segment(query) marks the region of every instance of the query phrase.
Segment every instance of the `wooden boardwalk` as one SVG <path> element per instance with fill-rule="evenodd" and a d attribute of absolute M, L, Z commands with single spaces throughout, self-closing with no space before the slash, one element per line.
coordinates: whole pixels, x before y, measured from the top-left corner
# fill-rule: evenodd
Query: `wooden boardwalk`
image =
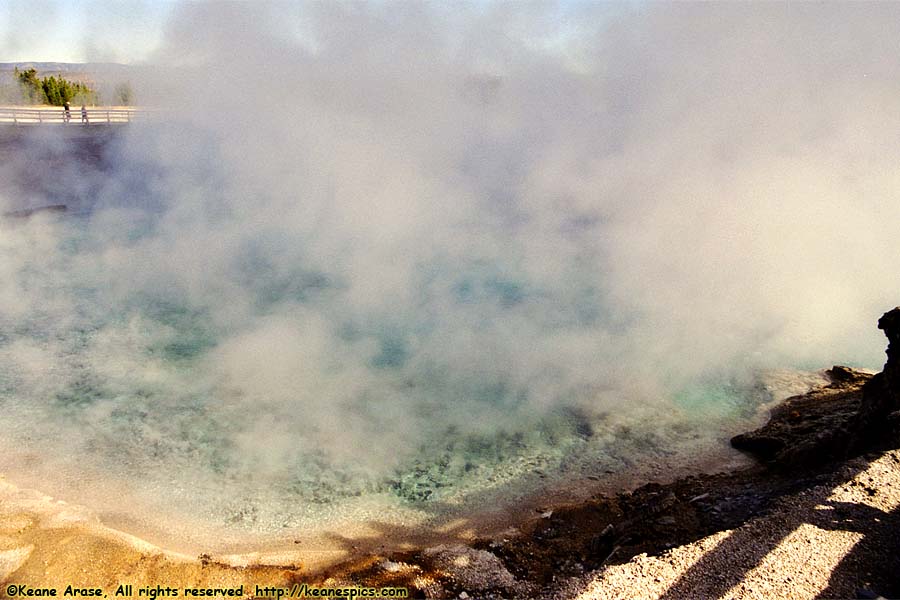
<path fill-rule="evenodd" d="M 21 108 L 17 107 L 0 107 L 0 123 L 5 123 L 17 125 L 62 125 L 75 126 L 118 123 L 123 124 L 146 118 L 150 111 L 130 108 L 106 107 L 88 107 L 83 115 L 81 108 L 73 106 L 67 115 L 62 107 Z"/>

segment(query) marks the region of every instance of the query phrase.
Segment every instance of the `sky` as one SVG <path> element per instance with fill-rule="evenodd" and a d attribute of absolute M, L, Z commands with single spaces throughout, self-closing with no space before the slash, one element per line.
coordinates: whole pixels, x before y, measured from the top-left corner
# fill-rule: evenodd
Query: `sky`
<path fill-rule="evenodd" d="M 59 2 L 48 0 L 3 0 L 0 4 L 0 62 L 36 61 L 41 62 L 112 62 L 135 64 L 146 60 L 160 43 L 166 22 L 176 2 L 168 0 L 132 0 L 128 1 L 74 0 Z"/>
<path fill-rule="evenodd" d="M 0 4 L 0 62 L 113 62 L 125 64 L 152 62 L 155 53 L 163 45 L 167 31 L 177 27 L 182 15 L 178 11 L 192 4 L 214 10 L 242 4 L 217 0 L 206 0 L 202 2 L 180 2 L 176 0 L 20 0 L 3 0 Z M 576 17 L 580 7 L 588 3 L 567 1 L 538 3 L 526 2 L 507 4 L 477 0 L 455 5 L 488 12 L 503 7 L 512 7 L 523 16 L 533 12 L 552 13 L 553 32 L 524 28 L 512 33 L 526 43 L 552 51 L 563 47 L 570 35 L 585 24 Z M 281 17 L 272 27 L 302 39 L 309 34 L 309 25 L 306 15 L 316 5 L 297 2 L 257 2 L 244 2 L 246 6 L 266 7 L 265 12 L 273 8 Z M 626 6 L 634 7 L 636 3 L 623 1 L 616 4 L 620 8 Z M 204 23 L 194 23 L 197 29 L 202 31 Z"/>

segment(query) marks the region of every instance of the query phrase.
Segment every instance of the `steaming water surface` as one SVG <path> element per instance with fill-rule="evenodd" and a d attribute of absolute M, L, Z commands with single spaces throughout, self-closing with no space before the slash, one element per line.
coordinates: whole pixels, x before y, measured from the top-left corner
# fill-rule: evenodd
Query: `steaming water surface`
<path fill-rule="evenodd" d="M 424 524 L 441 515 L 468 515 L 562 490 L 587 490 L 600 479 L 636 472 L 668 474 L 751 425 L 758 406 L 772 397 L 758 374 L 779 366 L 821 368 L 840 363 L 877 368 L 883 360 L 883 340 L 872 325 L 900 290 L 900 245 L 896 244 L 898 124 L 897 3 L 873 6 L 548 4 L 494 5 L 283 3 L 186 3 L 176 6 L 151 66 L 136 71 L 135 91 L 156 115 L 121 129 L 36 129 L 29 138 L 0 139 L 0 211 L 65 203 L 69 213 L 0 220 L 0 224 L 0 470 L 111 513 L 149 516 L 165 527 L 179 519 L 240 537 L 372 519 Z"/>
<path fill-rule="evenodd" d="M 3 224 L 7 242 L 5 252 L 26 251 L 13 277 L 22 291 L 41 300 L 6 317 L 0 342 L 0 389 L 9 464 L 57 482 L 63 496 L 81 498 L 121 515 L 133 510 L 158 512 L 160 520 L 178 518 L 248 533 L 272 534 L 299 527 L 313 528 L 348 519 L 390 519 L 391 513 L 422 521 L 441 515 L 516 502 L 525 495 L 669 460 L 685 461 L 742 425 L 768 393 L 749 384 L 721 378 L 693 384 L 672 395 L 616 412 L 605 407 L 621 406 L 621 389 L 605 389 L 602 375 L 592 386 L 566 387 L 551 373 L 518 375 L 508 347 L 469 348 L 473 361 L 433 354 L 416 359 L 413 344 L 425 345 L 443 326 L 428 303 L 404 319 L 361 322 L 332 309 L 343 293 L 335 275 L 299 265 L 284 277 L 267 268 L 259 247 L 250 247 L 240 259 L 253 267 L 252 320 L 234 325 L 172 287 L 121 289 L 103 254 L 112 251 L 91 213 Z M 494 327 L 533 295 L 528 282 L 499 275 L 495 265 L 478 263 L 452 273 L 424 265 L 426 284 L 450 290 L 453 301 L 473 312 L 484 329 Z M 581 301 L 552 315 L 557 330 L 604 308 Z M 128 232 L 125 247 L 140 247 L 153 225 L 148 222 Z M 104 498 L 103 490 L 127 490 L 127 499 Z M 558 365 L 552 353 L 544 362 L 545 369 Z M 545 407 L 538 402 L 548 393 L 555 396 Z"/>

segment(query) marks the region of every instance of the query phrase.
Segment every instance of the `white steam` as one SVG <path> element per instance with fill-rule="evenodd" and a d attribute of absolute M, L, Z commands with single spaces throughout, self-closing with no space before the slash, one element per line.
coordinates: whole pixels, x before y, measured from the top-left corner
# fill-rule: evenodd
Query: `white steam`
<path fill-rule="evenodd" d="M 458 432 L 486 437 L 536 431 L 548 416 L 572 409 L 612 441 L 616 426 L 655 416 L 664 424 L 684 418 L 672 397 L 709 377 L 724 380 L 774 366 L 880 365 L 884 345 L 873 325 L 878 315 L 898 302 L 900 246 L 897 242 L 900 69 L 900 5 L 680 5 L 552 7 L 348 4 L 186 3 L 176 9 L 159 52 L 135 87 L 141 102 L 164 109 L 161 121 L 132 125 L 107 158 L 109 169 L 87 175 L 81 202 L 91 209 L 78 223 L 48 219 L 1 226 L 0 372 L 9 395 L 47 399 L 47 415 L 66 403 L 77 427 L 120 427 L 108 435 L 139 471 L 154 461 L 146 449 L 156 440 L 186 464 L 289 482 L 312 459 L 329 469 L 384 475 Z M 206 434 L 221 439 L 218 451 L 202 454 Z M 102 453 L 104 437 L 98 433 L 87 446 Z M 5 191 L 8 206 L 24 191 Z"/>

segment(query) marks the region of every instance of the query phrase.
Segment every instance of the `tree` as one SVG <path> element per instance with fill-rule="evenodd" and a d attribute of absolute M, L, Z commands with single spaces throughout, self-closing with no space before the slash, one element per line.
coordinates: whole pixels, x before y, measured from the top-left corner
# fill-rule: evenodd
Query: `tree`
<path fill-rule="evenodd" d="M 60 77 L 51 76 L 38 79 L 37 69 L 31 68 L 21 72 L 17 66 L 14 70 L 14 77 L 19 87 L 19 100 L 34 104 L 48 104 L 56 106 L 62 106 L 67 102 L 75 101 L 87 104 L 95 104 L 100 100 L 97 92 L 84 83 L 76 81 L 70 81 Z"/>
<path fill-rule="evenodd" d="M 42 88 L 48 103 L 52 105 L 60 106 L 64 104 L 60 88 L 60 82 L 57 81 L 55 77 L 51 76 L 51 77 L 42 79 Z"/>
<path fill-rule="evenodd" d="M 35 104 L 44 103 L 46 100 L 42 84 L 38 79 L 36 69 L 32 68 L 25 71 L 19 71 L 16 66 L 14 74 L 19 83 L 23 99 L 30 103 Z"/>

